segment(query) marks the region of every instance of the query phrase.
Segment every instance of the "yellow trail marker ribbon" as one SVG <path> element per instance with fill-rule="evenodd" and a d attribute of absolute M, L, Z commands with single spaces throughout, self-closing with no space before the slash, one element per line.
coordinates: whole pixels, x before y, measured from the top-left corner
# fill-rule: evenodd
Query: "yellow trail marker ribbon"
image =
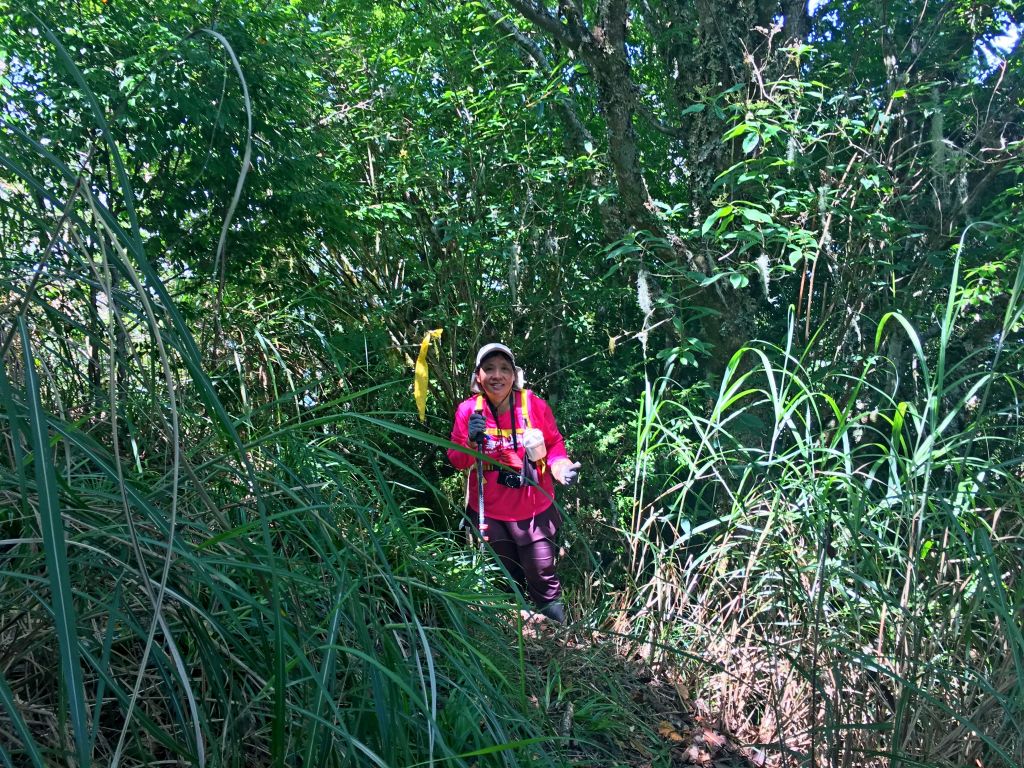
<path fill-rule="evenodd" d="M 429 372 L 427 360 L 431 340 L 439 341 L 444 329 L 438 328 L 427 332 L 421 343 L 419 354 L 416 362 L 414 380 L 414 398 L 418 409 L 420 421 L 425 421 L 426 404 L 429 382 Z"/>

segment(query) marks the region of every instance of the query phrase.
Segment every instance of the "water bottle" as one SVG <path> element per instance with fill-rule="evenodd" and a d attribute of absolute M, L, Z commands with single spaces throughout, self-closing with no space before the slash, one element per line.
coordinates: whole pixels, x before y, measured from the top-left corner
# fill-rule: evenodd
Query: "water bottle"
<path fill-rule="evenodd" d="M 528 459 L 534 462 L 541 461 L 546 455 L 546 446 L 543 434 L 541 430 L 534 428 L 529 428 L 523 431 L 523 443 L 526 450 L 526 454 Z"/>

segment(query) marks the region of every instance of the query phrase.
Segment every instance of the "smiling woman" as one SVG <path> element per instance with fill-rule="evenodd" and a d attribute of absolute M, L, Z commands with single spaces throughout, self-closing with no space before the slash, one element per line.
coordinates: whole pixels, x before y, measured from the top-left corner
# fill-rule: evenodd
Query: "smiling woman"
<path fill-rule="evenodd" d="M 468 494 L 469 517 L 477 523 L 512 580 L 547 617 L 559 622 L 564 621 L 560 582 L 555 570 L 555 538 L 562 519 L 554 503 L 554 480 L 567 486 L 575 482 L 580 465 L 567 458 L 564 442 L 548 404 L 524 387 L 524 375 L 509 347 L 494 342 L 479 349 L 471 382 L 472 396 L 459 404 L 450 440 L 458 446 L 475 447 L 488 458 L 486 470 L 482 461 L 474 465 L 474 458 L 456 447 L 447 451 L 450 462 L 459 469 L 471 469 L 468 485 L 482 490 L 475 496 Z"/>

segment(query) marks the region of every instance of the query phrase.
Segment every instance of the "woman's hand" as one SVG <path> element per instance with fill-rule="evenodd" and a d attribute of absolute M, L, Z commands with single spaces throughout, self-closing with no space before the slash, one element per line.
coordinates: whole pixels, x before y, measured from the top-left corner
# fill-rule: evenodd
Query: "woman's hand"
<path fill-rule="evenodd" d="M 468 435 L 470 442 L 478 444 L 483 442 L 486 434 L 486 419 L 483 413 L 475 412 L 469 417 L 468 424 Z"/>
<path fill-rule="evenodd" d="M 578 480 L 578 472 L 581 466 L 580 462 L 572 462 L 568 459 L 560 459 L 551 465 L 551 472 L 554 479 L 560 483 L 567 486 L 572 485 Z"/>

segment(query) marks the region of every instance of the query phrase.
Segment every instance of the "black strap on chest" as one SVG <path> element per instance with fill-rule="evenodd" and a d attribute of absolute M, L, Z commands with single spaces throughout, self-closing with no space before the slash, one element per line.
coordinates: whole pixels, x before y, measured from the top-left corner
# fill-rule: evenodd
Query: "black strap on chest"
<path fill-rule="evenodd" d="M 514 390 L 509 394 L 509 411 L 511 418 L 511 428 L 513 447 L 514 450 L 518 451 L 516 418 Z M 499 416 L 496 409 L 489 399 L 485 398 L 495 420 L 495 424 L 500 434 L 502 430 L 500 425 Z"/>

